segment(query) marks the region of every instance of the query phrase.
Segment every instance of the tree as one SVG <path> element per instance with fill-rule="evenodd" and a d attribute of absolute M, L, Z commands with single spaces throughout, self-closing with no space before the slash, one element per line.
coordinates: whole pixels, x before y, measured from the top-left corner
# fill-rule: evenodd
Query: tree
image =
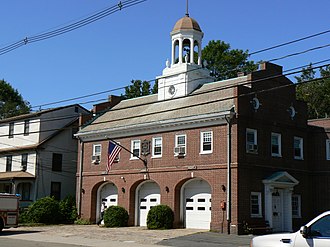
<path fill-rule="evenodd" d="M 1 119 L 19 115 L 22 114 L 29 113 L 31 108 L 29 102 L 25 101 L 23 98 L 16 89 L 13 88 L 10 84 L 3 80 L 0 80 L 0 117 Z"/>
<path fill-rule="evenodd" d="M 148 95 L 159 92 L 158 91 L 158 83 L 156 82 L 151 90 L 151 87 L 150 82 L 146 81 L 136 80 L 132 80 L 130 86 L 125 87 L 125 98 L 129 99 L 132 98 Z"/>
<path fill-rule="evenodd" d="M 237 72 L 244 72 L 249 73 L 257 69 L 257 65 L 252 61 L 247 61 L 248 57 L 248 51 L 245 51 L 237 49 L 231 49 L 229 44 L 219 40 L 215 41 L 211 40 L 208 44 L 202 51 L 202 60 L 207 62 L 206 68 L 210 70 L 212 75 L 216 77 L 217 80 L 223 80 L 232 78 L 237 77 Z"/>
<path fill-rule="evenodd" d="M 307 68 L 303 69 L 301 75 L 295 77 L 298 83 L 296 90 L 297 92 L 297 99 L 307 102 L 308 112 L 308 118 L 311 119 L 318 118 L 322 118 L 326 117 L 330 115 L 330 78 L 326 78 L 330 76 L 330 66 L 328 66 L 319 70 L 320 74 L 320 79 L 311 82 L 307 82 L 318 78 L 314 78 L 316 73 L 313 69 L 311 64 Z"/>

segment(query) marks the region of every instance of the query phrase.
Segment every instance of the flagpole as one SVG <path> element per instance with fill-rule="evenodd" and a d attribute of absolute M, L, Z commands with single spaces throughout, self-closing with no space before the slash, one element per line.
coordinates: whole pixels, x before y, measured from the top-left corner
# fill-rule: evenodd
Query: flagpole
<path fill-rule="evenodd" d="M 126 151 L 133 155 L 133 156 L 137 158 L 143 162 L 145 167 L 147 168 L 147 161 L 146 159 L 142 159 L 141 157 L 136 155 L 125 147 L 119 143 L 112 139 L 108 137 L 106 137 L 106 138 L 115 144 L 119 146 L 125 150 Z"/>

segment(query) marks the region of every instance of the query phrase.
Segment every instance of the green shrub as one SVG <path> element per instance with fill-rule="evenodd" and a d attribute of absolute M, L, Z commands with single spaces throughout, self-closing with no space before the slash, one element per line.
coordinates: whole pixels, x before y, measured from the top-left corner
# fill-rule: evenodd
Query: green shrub
<path fill-rule="evenodd" d="M 27 214 L 27 218 L 30 223 L 37 223 L 52 224 L 56 224 L 61 222 L 62 216 L 61 217 L 59 202 L 57 201 L 52 197 L 45 197 L 40 199 L 35 202 L 30 206 L 29 206 Z"/>
<path fill-rule="evenodd" d="M 104 215 L 104 225 L 107 227 L 123 227 L 128 225 L 128 217 L 129 217 L 128 213 L 125 208 L 118 206 L 111 206 L 105 210 Z"/>
<path fill-rule="evenodd" d="M 73 196 L 67 196 L 61 201 L 59 203 L 61 218 L 61 223 L 67 224 L 71 224 L 74 223 L 78 216 L 77 211 L 75 199 Z"/>
<path fill-rule="evenodd" d="M 169 206 L 165 205 L 159 205 L 152 207 L 149 211 L 147 217 L 147 225 L 148 229 L 170 229 L 173 227 L 174 215 L 173 211 L 172 210 Z"/>

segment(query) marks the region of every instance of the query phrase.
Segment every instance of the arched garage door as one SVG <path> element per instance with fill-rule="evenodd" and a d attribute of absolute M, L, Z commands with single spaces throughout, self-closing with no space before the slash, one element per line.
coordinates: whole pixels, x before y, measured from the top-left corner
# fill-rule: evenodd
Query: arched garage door
<path fill-rule="evenodd" d="M 141 185 L 138 189 L 138 204 L 137 202 L 138 208 L 138 225 L 142 226 L 146 226 L 147 224 L 147 215 L 150 209 L 151 208 L 156 205 L 160 204 L 160 189 L 157 183 L 153 182 L 146 182 Z"/>
<path fill-rule="evenodd" d="M 211 215 L 211 189 L 209 184 L 205 181 L 201 179 L 195 179 L 187 182 L 183 187 L 183 207 L 185 226 L 186 228 L 201 229 L 210 229 Z"/>
<path fill-rule="evenodd" d="M 112 183 L 108 183 L 102 187 L 100 193 L 101 203 L 104 202 L 107 207 L 112 206 L 117 206 L 118 202 L 118 190 L 116 186 Z"/>

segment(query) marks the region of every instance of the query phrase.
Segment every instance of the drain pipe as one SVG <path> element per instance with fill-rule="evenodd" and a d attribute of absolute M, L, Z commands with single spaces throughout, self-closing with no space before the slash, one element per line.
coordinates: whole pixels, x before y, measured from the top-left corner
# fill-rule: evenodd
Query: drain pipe
<path fill-rule="evenodd" d="M 78 206 L 77 208 L 79 217 L 81 217 L 82 199 L 82 184 L 83 166 L 83 156 L 84 148 L 83 141 L 78 137 L 80 144 L 79 168 L 79 175 L 77 197 L 77 202 Z"/>
<path fill-rule="evenodd" d="M 233 106 L 230 111 L 230 115 L 228 117 L 226 114 L 225 118 L 227 123 L 227 212 L 226 216 L 227 224 L 227 233 L 230 234 L 231 232 L 231 228 L 230 230 L 231 224 L 231 213 L 232 207 L 231 196 L 232 192 L 231 183 L 231 155 L 232 151 L 231 146 L 231 141 L 232 137 L 231 135 L 232 119 L 235 114 L 235 106 Z"/>

